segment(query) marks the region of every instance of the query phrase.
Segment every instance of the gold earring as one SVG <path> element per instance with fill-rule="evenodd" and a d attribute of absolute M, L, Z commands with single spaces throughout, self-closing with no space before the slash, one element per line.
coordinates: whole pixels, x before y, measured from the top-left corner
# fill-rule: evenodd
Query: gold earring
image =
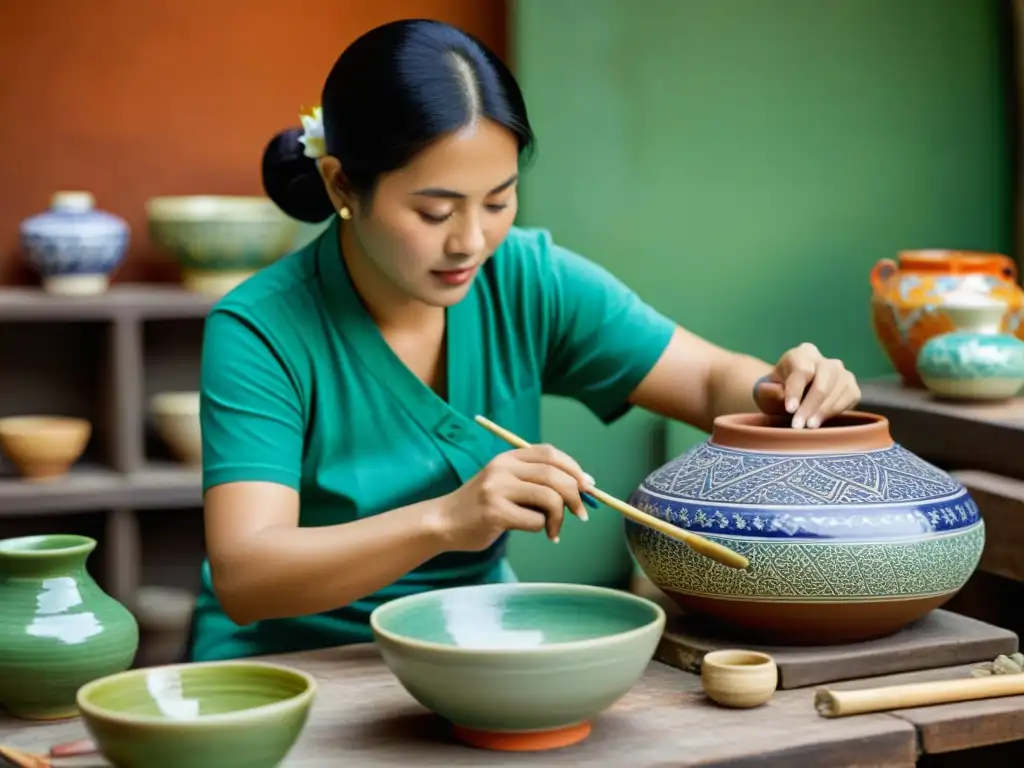
<path fill-rule="evenodd" d="M 343 220 L 347 220 L 351 219 L 352 215 L 350 209 L 346 206 L 342 206 L 339 211 L 339 215 Z"/>

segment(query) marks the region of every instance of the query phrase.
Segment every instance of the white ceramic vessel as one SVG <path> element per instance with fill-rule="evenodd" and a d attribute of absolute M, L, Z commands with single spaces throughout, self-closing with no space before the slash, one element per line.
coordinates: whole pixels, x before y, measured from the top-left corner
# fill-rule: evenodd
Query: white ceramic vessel
<path fill-rule="evenodd" d="M 75 296 L 100 294 L 107 290 L 110 275 L 124 260 L 129 242 L 129 226 L 124 220 L 112 214 L 96 209 L 93 194 L 82 191 L 60 191 L 52 196 L 49 210 L 25 219 L 19 228 L 26 260 L 40 276 L 44 290 L 54 294 Z"/>

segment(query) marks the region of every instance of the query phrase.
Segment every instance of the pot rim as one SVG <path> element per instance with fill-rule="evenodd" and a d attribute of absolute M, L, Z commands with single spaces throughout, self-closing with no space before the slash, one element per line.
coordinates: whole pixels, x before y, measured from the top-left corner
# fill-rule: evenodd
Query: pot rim
<path fill-rule="evenodd" d="M 718 446 L 740 450 L 785 453 L 817 454 L 854 453 L 887 449 L 895 444 L 891 436 L 888 419 L 880 415 L 859 411 L 846 411 L 815 429 L 793 429 L 789 426 L 791 416 L 774 416 L 761 413 L 742 413 L 719 416 L 714 421 L 710 442 Z"/>

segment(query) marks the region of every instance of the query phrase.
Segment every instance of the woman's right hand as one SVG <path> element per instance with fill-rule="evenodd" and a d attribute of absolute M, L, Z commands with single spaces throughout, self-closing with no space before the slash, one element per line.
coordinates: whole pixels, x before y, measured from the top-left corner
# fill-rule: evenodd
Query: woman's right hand
<path fill-rule="evenodd" d="M 592 489 L 594 482 L 571 457 L 548 445 L 535 445 L 502 453 L 495 457 L 473 478 L 457 490 L 440 499 L 438 526 L 447 550 L 480 551 L 491 545 L 500 535 L 509 530 L 537 532 L 545 530 L 551 540 L 557 543 L 566 507 L 584 522 L 588 516 L 580 493 Z"/>

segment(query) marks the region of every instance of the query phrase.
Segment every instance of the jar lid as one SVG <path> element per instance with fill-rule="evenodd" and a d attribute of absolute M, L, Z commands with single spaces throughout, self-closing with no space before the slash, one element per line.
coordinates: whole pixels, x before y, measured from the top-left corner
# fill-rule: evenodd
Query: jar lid
<path fill-rule="evenodd" d="M 66 212 L 77 212 L 79 213 L 91 211 L 95 208 L 95 198 L 90 192 L 84 191 L 57 191 L 51 196 L 50 206 L 52 210 Z"/>

